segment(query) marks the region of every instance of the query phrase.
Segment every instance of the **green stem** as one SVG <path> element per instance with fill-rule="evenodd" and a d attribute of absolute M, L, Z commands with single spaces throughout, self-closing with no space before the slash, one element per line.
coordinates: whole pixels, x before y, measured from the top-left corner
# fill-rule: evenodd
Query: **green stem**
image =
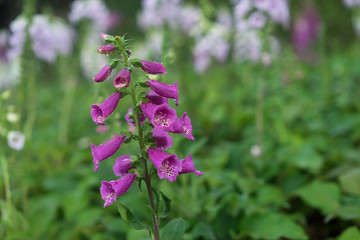
<path fill-rule="evenodd" d="M 152 190 L 151 181 L 151 175 L 149 175 L 146 159 L 142 155 L 143 151 L 145 150 L 145 146 L 144 142 L 143 133 L 140 122 L 139 113 L 137 109 L 137 101 L 136 96 L 135 85 L 133 81 L 131 81 L 130 86 L 131 90 L 131 94 L 133 106 L 133 111 L 137 128 L 138 136 L 139 148 L 140 146 L 141 159 L 140 159 L 142 166 L 144 174 L 144 181 L 146 185 L 148 198 L 150 206 L 153 210 L 152 216 L 154 236 L 154 240 L 160 240 L 159 231 L 159 221 L 156 216 L 156 209 Z M 124 65 L 126 68 L 130 68 L 130 66 L 127 52 L 123 42 L 123 39 L 119 37 L 116 38 L 120 46 L 121 53 L 123 57 L 124 61 Z"/>
<path fill-rule="evenodd" d="M 10 181 L 8 170 L 8 166 L 4 156 L 3 153 L 0 157 L 3 171 L 4 184 L 5 190 L 5 195 L 7 210 L 8 218 L 10 225 L 11 227 L 12 225 L 12 221 L 11 219 L 12 211 L 11 196 Z"/>
<path fill-rule="evenodd" d="M 257 92 L 256 109 L 256 134 L 256 138 L 257 144 L 262 150 L 263 140 L 263 113 L 264 93 L 264 87 L 263 78 L 261 75 L 258 79 L 258 88 Z"/>
<path fill-rule="evenodd" d="M 133 105 L 133 112 L 135 117 L 135 121 L 138 129 L 138 140 L 141 154 L 145 149 L 145 146 L 143 136 L 143 131 L 141 128 L 140 120 L 139 118 L 139 114 L 136 107 L 137 106 L 137 102 L 135 92 L 135 87 L 133 83 L 131 83 L 131 93 Z M 141 155 L 141 162 L 144 172 L 144 180 L 146 185 L 148 198 L 151 207 L 156 214 L 156 209 L 153 196 L 151 182 L 151 177 L 148 172 L 148 169 L 146 159 Z M 160 239 L 159 234 L 159 221 L 158 221 L 156 216 L 152 213 L 152 217 L 154 234 L 154 238 L 155 240 L 159 240 Z"/>

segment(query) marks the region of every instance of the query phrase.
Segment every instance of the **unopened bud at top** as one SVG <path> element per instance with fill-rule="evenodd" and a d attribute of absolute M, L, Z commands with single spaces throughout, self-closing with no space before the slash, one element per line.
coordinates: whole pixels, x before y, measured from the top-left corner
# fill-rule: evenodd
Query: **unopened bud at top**
<path fill-rule="evenodd" d="M 111 45 L 113 44 L 107 44 L 109 45 L 105 45 L 98 48 L 97 51 L 102 54 L 108 54 L 112 52 L 116 49 L 115 46 Z"/>
<path fill-rule="evenodd" d="M 105 33 L 101 33 L 99 34 L 102 39 L 105 40 L 109 40 L 107 39 L 111 36 Z"/>

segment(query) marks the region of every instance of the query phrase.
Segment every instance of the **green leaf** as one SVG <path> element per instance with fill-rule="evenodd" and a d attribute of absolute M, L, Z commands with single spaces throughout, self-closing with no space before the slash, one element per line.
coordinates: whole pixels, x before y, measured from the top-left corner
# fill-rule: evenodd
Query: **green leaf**
<path fill-rule="evenodd" d="M 360 239 L 360 233 L 358 229 L 356 228 L 358 227 L 353 226 L 348 228 L 339 236 L 338 240 L 351 240 Z"/>
<path fill-rule="evenodd" d="M 216 236 L 210 224 L 202 222 L 198 224 L 197 224 L 192 231 L 192 239 L 197 239 L 200 237 L 201 237 L 206 240 L 216 240 Z"/>
<path fill-rule="evenodd" d="M 159 216 L 159 218 L 163 218 L 167 217 L 169 212 L 170 212 L 171 208 L 171 199 L 168 198 L 164 193 L 160 191 L 160 193 L 162 196 L 162 198 L 164 202 L 164 207 L 162 212 Z"/>
<path fill-rule="evenodd" d="M 273 213 L 269 212 L 269 213 L 253 215 L 248 218 L 244 219 L 242 227 L 243 227 L 243 231 L 255 239 L 279 239 L 283 238 L 292 239 L 304 240 L 308 239 L 303 229 L 299 225 L 294 222 L 288 217 L 277 213 Z"/>
<path fill-rule="evenodd" d="M 117 204 L 118 210 L 123 220 L 127 222 L 133 228 L 138 230 L 143 229 L 149 229 L 150 227 L 140 222 L 125 205 L 124 205 L 120 203 Z"/>
<path fill-rule="evenodd" d="M 177 218 L 175 219 L 174 219 L 165 226 L 163 230 L 161 235 L 161 239 L 168 240 L 181 240 L 184 234 L 187 227 L 187 225 L 186 221 L 181 218 Z"/>
<path fill-rule="evenodd" d="M 313 207 L 320 210 L 325 214 L 335 211 L 339 207 L 340 195 L 340 191 L 338 185 L 334 183 L 327 183 L 316 181 L 314 181 L 309 184 L 301 188 L 297 191 L 297 195 L 301 197 L 304 202 Z"/>
<path fill-rule="evenodd" d="M 336 212 L 339 216 L 341 218 L 346 220 L 359 219 L 360 219 L 360 206 L 358 205 L 345 205 L 347 206 L 342 206 L 338 208 Z"/>
<path fill-rule="evenodd" d="M 347 172 L 339 177 L 340 184 L 342 188 L 345 192 L 359 196 L 360 196 L 360 184 L 359 186 L 360 178 L 360 169 L 354 169 Z"/>
<path fill-rule="evenodd" d="M 295 154 L 292 155 L 295 157 L 289 158 L 289 161 L 297 166 L 297 167 L 308 170 L 313 173 L 318 173 L 322 167 L 323 163 L 321 156 L 314 150 L 312 146 L 306 145 L 305 145 L 298 150 Z"/>

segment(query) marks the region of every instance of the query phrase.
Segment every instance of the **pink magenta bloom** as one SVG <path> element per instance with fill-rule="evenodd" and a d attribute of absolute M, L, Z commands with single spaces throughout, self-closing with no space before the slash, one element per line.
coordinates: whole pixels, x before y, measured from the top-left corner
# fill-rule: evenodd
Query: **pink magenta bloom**
<path fill-rule="evenodd" d="M 121 195 L 128 191 L 128 190 L 134 181 L 136 176 L 136 174 L 135 173 L 131 173 L 117 180 L 108 182 L 109 181 L 102 181 L 101 184 L 100 191 L 102 198 L 105 202 L 104 207 L 106 207 L 116 201 L 116 198 Z"/>
<path fill-rule="evenodd" d="M 180 173 L 181 174 L 183 174 L 193 172 L 198 176 L 205 174 L 197 170 L 196 169 L 193 162 L 191 153 L 184 160 L 182 160 L 182 169 Z"/>
<path fill-rule="evenodd" d="M 98 105 L 95 104 L 91 105 L 91 109 L 90 113 L 94 122 L 99 125 L 104 125 L 104 121 L 105 121 L 107 116 L 111 114 L 116 108 L 120 99 L 121 95 L 121 93 L 119 92 L 115 92 L 105 100 L 102 104 Z"/>
<path fill-rule="evenodd" d="M 130 125 L 136 127 L 136 123 L 135 123 L 133 118 L 130 118 L 130 115 L 134 115 L 133 114 L 132 108 L 130 108 L 129 107 L 128 112 L 125 116 L 125 118 L 129 126 Z M 142 125 L 143 125 L 144 122 L 146 117 L 145 116 L 144 114 L 141 114 L 139 118 L 141 126 Z"/>
<path fill-rule="evenodd" d="M 99 35 L 101 39 L 105 40 L 109 39 L 107 38 L 111 36 L 105 33 L 100 33 Z"/>
<path fill-rule="evenodd" d="M 143 102 L 141 105 L 141 109 L 146 118 L 148 118 L 151 122 L 151 120 L 153 117 L 154 112 L 158 105 L 153 104 L 148 102 L 146 103 Z"/>
<path fill-rule="evenodd" d="M 141 68 L 147 73 L 152 74 L 164 74 L 166 73 L 166 69 L 165 68 L 161 63 L 151 62 L 143 60 L 141 60 L 142 66 Z"/>
<path fill-rule="evenodd" d="M 114 86 L 117 88 L 121 88 L 128 87 L 130 82 L 131 76 L 131 74 L 129 70 L 130 69 L 124 68 L 119 73 L 114 79 Z"/>
<path fill-rule="evenodd" d="M 108 54 L 112 52 L 116 49 L 115 46 L 111 45 L 113 44 L 107 44 L 109 45 L 104 45 L 98 48 L 97 51 L 101 54 Z"/>
<path fill-rule="evenodd" d="M 130 159 L 130 155 L 123 155 L 125 156 L 121 156 L 116 159 L 116 163 L 113 166 L 113 170 L 115 175 L 118 176 L 122 176 L 122 177 L 127 175 L 130 173 L 128 172 L 131 168 L 131 165 L 132 163 Z"/>
<path fill-rule="evenodd" d="M 104 66 L 98 74 L 94 77 L 94 81 L 97 82 L 102 82 L 107 79 L 110 74 L 111 74 L 112 70 L 109 65 L 105 65 L 107 66 Z"/>
<path fill-rule="evenodd" d="M 182 117 L 176 120 L 173 125 L 173 130 L 172 128 L 171 132 L 176 133 L 184 133 L 186 138 L 191 139 L 189 140 L 194 140 L 194 138 L 192 135 L 192 127 L 190 118 L 188 117 L 186 112 L 185 112 Z"/>
<path fill-rule="evenodd" d="M 169 155 L 156 149 L 152 148 L 151 147 L 148 151 L 149 158 L 158 170 L 158 175 L 160 179 L 166 178 L 167 179 L 172 182 L 175 181 L 179 173 L 182 169 L 182 161 L 178 159 L 176 155 L 175 154 Z"/>
<path fill-rule="evenodd" d="M 153 137 L 154 141 L 155 139 L 156 145 L 156 146 L 158 149 L 165 150 L 171 147 L 173 143 L 173 141 L 172 137 L 168 135 L 169 134 L 161 129 L 154 129 L 153 131 L 152 129 Z"/>
<path fill-rule="evenodd" d="M 168 98 L 164 97 L 161 96 L 154 91 L 153 90 L 149 92 L 146 96 L 146 97 L 149 101 L 147 102 L 150 103 L 157 105 L 160 105 L 165 103 L 168 104 Z"/>
<path fill-rule="evenodd" d="M 173 127 L 172 126 L 176 119 L 177 119 L 176 112 L 176 111 L 168 106 L 168 104 L 163 104 L 158 106 L 154 109 L 154 111 L 152 116 L 153 117 L 149 119 L 154 126 L 155 128 L 159 128 L 165 131 L 173 131 Z"/>
<path fill-rule="evenodd" d="M 100 161 L 104 160 L 110 157 L 117 152 L 120 147 L 125 139 L 127 137 L 124 135 L 119 135 L 114 138 L 103 143 L 98 146 L 93 145 L 91 142 L 90 146 L 92 150 L 91 152 L 93 157 L 93 162 L 95 166 L 94 170 L 95 172 L 99 169 L 99 165 Z"/>
<path fill-rule="evenodd" d="M 153 91 L 154 91 L 161 96 L 168 98 L 175 99 L 176 101 L 176 106 L 178 106 L 179 99 L 178 94 L 178 82 L 175 82 L 177 83 L 171 85 L 154 80 L 149 79 L 147 82 Z"/>

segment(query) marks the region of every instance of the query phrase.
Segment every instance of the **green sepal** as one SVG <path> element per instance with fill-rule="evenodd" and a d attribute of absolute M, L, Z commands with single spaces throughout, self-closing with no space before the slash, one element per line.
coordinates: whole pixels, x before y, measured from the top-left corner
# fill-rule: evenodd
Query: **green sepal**
<path fill-rule="evenodd" d="M 137 230 L 146 229 L 150 230 L 150 226 L 144 224 L 138 220 L 126 206 L 120 203 L 117 203 L 118 210 L 123 220 L 127 222 L 131 227 Z"/>
<path fill-rule="evenodd" d="M 142 191 L 142 189 L 141 184 L 143 180 L 143 177 L 142 177 L 140 178 L 139 179 L 138 183 L 138 187 L 140 191 L 141 193 Z"/>
<path fill-rule="evenodd" d="M 158 217 L 161 218 L 166 218 L 168 215 L 171 209 L 171 204 L 172 200 L 167 197 L 164 193 L 160 191 L 160 193 L 164 202 L 164 207 L 161 213 Z"/>
<path fill-rule="evenodd" d="M 105 42 L 111 43 L 115 43 L 116 41 L 114 36 L 108 35 L 106 38 Z"/>
<path fill-rule="evenodd" d="M 130 64 L 131 62 L 131 66 L 132 65 L 135 67 L 142 67 L 143 66 L 140 60 L 135 58 L 136 59 L 131 59 Z"/>
<path fill-rule="evenodd" d="M 109 64 L 110 68 L 112 69 L 116 68 L 116 67 L 118 64 L 120 60 L 121 59 L 112 59 Z"/>
<path fill-rule="evenodd" d="M 149 84 L 148 84 L 145 82 L 137 82 L 138 85 L 144 88 L 150 88 Z"/>

